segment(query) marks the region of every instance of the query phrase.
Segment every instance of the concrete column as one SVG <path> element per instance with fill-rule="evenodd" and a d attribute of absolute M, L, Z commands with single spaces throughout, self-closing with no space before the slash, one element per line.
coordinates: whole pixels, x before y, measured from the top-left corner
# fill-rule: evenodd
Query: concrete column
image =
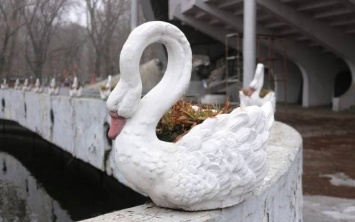
<path fill-rule="evenodd" d="M 140 2 L 144 17 L 145 17 L 146 21 L 153 21 L 157 20 L 155 18 L 154 12 L 152 8 L 151 1 L 149 0 L 140 0 Z M 157 45 L 156 48 L 158 58 L 164 67 L 166 67 L 167 63 L 167 55 L 166 50 L 165 50 L 163 45 L 161 44 L 155 44 Z"/>
<path fill-rule="evenodd" d="M 256 0 L 244 0 L 244 8 L 243 31 L 244 29 L 243 36 L 243 86 L 244 88 L 248 87 L 253 78 L 255 72 L 256 64 Z"/>
<path fill-rule="evenodd" d="M 138 0 L 131 0 L 131 31 L 136 27 L 138 26 Z"/>

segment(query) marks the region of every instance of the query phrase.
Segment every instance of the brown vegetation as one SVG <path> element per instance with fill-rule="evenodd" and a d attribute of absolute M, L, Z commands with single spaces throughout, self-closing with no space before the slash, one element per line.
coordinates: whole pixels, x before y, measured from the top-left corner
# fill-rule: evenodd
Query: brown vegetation
<path fill-rule="evenodd" d="M 264 89 L 263 88 L 260 92 L 259 96 L 262 98 L 266 96 L 269 92 L 272 92 L 272 90 Z M 244 95 L 248 95 L 249 89 L 247 88 L 243 88 L 242 91 Z"/>
<path fill-rule="evenodd" d="M 198 124 L 203 122 L 207 118 L 213 117 L 219 114 L 226 113 L 230 112 L 229 105 L 229 101 L 226 101 L 223 107 L 212 105 L 196 105 L 194 108 L 191 102 L 188 102 L 181 99 L 167 112 L 164 115 L 159 122 L 157 128 L 157 136 L 162 140 L 171 142 L 175 142 L 188 132 L 191 128 Z"/>

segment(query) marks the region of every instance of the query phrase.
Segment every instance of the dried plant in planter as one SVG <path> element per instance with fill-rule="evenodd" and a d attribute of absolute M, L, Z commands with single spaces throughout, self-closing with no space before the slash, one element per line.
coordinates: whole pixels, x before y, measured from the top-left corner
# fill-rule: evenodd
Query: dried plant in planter
<path fill-rule="evenodd" d="M 219 114 L 226 113 L 230 112 L 228 99 L 222 108 L 218 106 L 214 105 L 194 105 L 190 102 L 185 101 L 181 99 L 167 112 L 164 115 L 159 122 L 156 130 L 158 138 L 164 141 L 171 142 L 175 142 L 179 140 L 182 136 L 189 132 L 192 127 L 202 122 L 209 117 L 213 117 Z"/>

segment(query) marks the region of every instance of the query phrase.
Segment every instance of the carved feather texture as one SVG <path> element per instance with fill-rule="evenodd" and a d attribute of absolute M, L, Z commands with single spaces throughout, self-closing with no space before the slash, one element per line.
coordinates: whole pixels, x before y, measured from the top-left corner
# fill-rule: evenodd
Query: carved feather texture
<path fill-rule="evenodd" d="M 269 135 L 269 131 L 273 121 L 273 111 L 270 103 L 268 103 L 262 108 L 254 106 L 243 108 L 236 108 L 231 114 L 224 114 L 206 120 L 201 124 L 196 126 L 176 144 L 178 148 L 178 153 L 175 157 L 171 174 L 168 178 L 167 185 L 171 188 L 172 192 L 171 197 L 173 202 L 178 205 L 184 203 L 196 204 L 210 199 L 214 199 L 218 201 L 223 201 L 226 197 L 233 198 L 251 191 L 261 184 L 267 172 L 267 160 L 266 149 Z"/>

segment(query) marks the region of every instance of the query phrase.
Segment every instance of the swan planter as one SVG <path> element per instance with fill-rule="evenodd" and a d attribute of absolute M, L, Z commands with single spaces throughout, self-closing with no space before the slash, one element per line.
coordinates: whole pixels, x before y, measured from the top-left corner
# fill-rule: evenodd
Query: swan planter
<path fill-rule="evenodd" d="M 3 82 L 0 87 L 2 89 L 8 89 L 8 84 L 6 79 L 4 77 Z"/>
<path fill-rule="evenodd" d="M 254 105 L 261 106 L 268 102 L 271 102 L 274 112 L 276 111 L 276 100 L 275 93 L 272 91 L 266 93 L 265 95 L 261 96 L 262 89 L 264 81 L 264 65 L 262 64 L 258 64 L 256 70 L 254 77 L 254 78 L 250 84 L 249 89 L 248 89 L 244 91 L 243 90 L 239 91 L 240 103 L 240 105 L 244 107 Z"/>
<path fill-rule="evenodd" d="M 21 89 L 20 84 L 19 78 L 18 80 L 17 78 L 14 85 L 14 89 L 17 90 Z"/>
<path fill-rule="evenodd" d="M 79 86 L 79 84 L 76 76 L 73 81 L 73 83 L 69 90 L 69 96 L 72 97 L 80 97 L 82 93 L 82 88 L 83 87 Z"/>
<path fill-rule="evenodd" d="M 21 88 L 23 91 L 31 91 L 32 87 L 29 83 L 28 79 L 26 78 Z"/>
<path fill-rule="evenodd" d="M 52 78 L 50 85 L 48 88 L 48 94 L 51 95 L 58 95 L 59 93 L 59 86 L 57 86 L 55 78 Z"/>
<path fill-rule="evenodd" d="M 189 84 L 191 72 L 191 62 L 192 56 L 189 43 L 183 33 L 173 25 L 162 22 L 148 22 L 133 30 L 122 49 L 120 59 L 121 79 L 111 93 L 107 101 L 107 105 L 111 118 L 109 137 L 115 140 L 113 151 L 117 164 L 118 171 L 123 175 L 126 185 L 139 192 L 148 195 L 157 206 L 192 211 L 213 209 L 231 206 L 239 203 L 253 194 L 256 189 L 263 183 L 268 170 L 268 163 L 266 151 L 270 130 L 274 120 L 274 115 L 271 103 L 266 103 L 263 107 L 253 106 L 235 109 L 229 114 L 222 114 L 206 120 L 193 128 L 175 144 L 161 141 L 157 138 L 155 129 L 160 118 L 170 107 L 182 97 Z M 168 66 L 163 78 L 152 90 L 141 99 L 142 87 L 139 71 L 139 61 L 144 49 L 149 45 L 156 42 L 164 44 L 168 52 Z"/>
<path fill-rule="evenodd" d="M 43 88 L 40 83 L 40 81 L 37 77 L 35 84 L 35 87 L 33 89 L 34 92 L 38 93 L 42 93 L 43 92 Z"/>
<path fill-rule="evenodd" d="M 111 92 L 111 88 L 112 76 L 110 75 L 109 74 L 107 82 L 105 86 L 100 87 L 100 98 L 104 100 L 106 100 L 108 96 L 109 96 Z"/>

